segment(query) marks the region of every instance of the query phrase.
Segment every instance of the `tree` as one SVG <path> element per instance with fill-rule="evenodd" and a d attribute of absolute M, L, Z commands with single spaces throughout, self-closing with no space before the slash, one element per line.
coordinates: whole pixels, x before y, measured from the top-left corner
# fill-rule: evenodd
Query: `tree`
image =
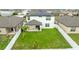
<path fill-rule="evenodd" d="M 22 32 L 25 32 L 26 31 L 28 27 L 27 26 L 23 26 L 21 29 Z"/>
<path fill-rule="evenodd" d="M 18 13 L 14 12 L 13 15 L 18 15 Z"/>

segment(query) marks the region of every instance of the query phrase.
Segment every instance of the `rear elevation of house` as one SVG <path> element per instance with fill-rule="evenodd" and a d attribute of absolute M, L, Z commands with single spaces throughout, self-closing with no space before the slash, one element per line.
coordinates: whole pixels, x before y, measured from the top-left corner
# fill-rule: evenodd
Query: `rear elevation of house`
<path fill-rule="evenodd" d="M 0 34 L 15 34 L 21 27 L 23 23 L 23 18 L 19 17 L 11 16 L 1 16 L 0 19 Z"/>
<path fill-rule="evenodd" d="M 35 31 L 33 30 L 37 31 L 35 30 L 41 30 L 43 28 L 53 28 L 54 26 L 54 21 L 55 17 L 50 13 L 46 12 L 48 11 L 42 10 L 31 10 L 27 15 L 28 19 L 27 20 L 27 24 L 29 28 L 27 29 L 30 31 Z"/>
<path fill-rule="evenodd" d="M 55 23 L 56 23 L 67 33 L 79 33 L 79 17 L 77 16 L 62 16 L 58 18 L 57 18 Z"/>

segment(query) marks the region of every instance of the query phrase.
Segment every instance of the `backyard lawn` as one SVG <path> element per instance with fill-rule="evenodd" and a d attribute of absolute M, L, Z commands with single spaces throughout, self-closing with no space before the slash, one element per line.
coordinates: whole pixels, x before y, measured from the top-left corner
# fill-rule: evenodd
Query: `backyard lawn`
<path fill-rule="evenodd" d="M 10 35 L 8 36 L 4 35 L 0 35 L 0 50 L 1 50 L 5 49 L 8 44 L 12 38 L 14 36 Z"/>
<path fill-rule="evenodd" d="M 79 45 L 79 34 L 69 34 L 72 39 Z"/>
<path fill-rule="evenodd" d="M 15 50 L 22 49 L 50 49 L 54 48 L 52 49 L 61 48 L 71 48 L 71 47 L 67 42 L 66 40 L 65 42 L 65 40 L 61 34 L 60 34 L 56 28 L 52 29 L 43 29 L 42 31 L 38 32 L 29 32 L 25 31 L 27 32 L 22 32 L 20 36 L 15 43 L 12 49 L 17 49 Z"/>

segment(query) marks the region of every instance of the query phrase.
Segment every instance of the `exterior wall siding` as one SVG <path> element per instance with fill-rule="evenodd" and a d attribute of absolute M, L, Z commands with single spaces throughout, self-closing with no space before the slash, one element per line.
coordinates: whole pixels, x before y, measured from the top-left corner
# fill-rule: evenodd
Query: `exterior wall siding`
<path fill-rule="evenodd" d="M 0 34 L 7 34 L 7 32 L 6 28 L 0 28 Z"/>
<path fill-rule="evenodd" d="M 28 29 L 31 30 L 36 29 L 35 26 L 36 25 L 32 25 L 31 27 L 30 25 Z"/>
<path fill-rule="evenodd" d="M 68 27 L 60 23 L 57 24 L 67 33 L 79 33 L 79 27 L 76 27 L 76 31 L 74 32 L 69 31 L 71 30 L 71 27 Z"/>
<path fill-rule="evenodd" d="M 40 16 L 30 16 L 30 20 L 27 20 L 27 22 L 35 19 L 36 20 L 40 22 L 42 22 L 42 24 L 41 28 L 53 28 L 54 27 L 54 23 L 55 17 L 53 17 L 52 15 L 51 20 L 46 20 L 46 16 L 38 17 Z M 50 24 L 50 27 L 45 27 L 45 24 L 48 23 Z"/>

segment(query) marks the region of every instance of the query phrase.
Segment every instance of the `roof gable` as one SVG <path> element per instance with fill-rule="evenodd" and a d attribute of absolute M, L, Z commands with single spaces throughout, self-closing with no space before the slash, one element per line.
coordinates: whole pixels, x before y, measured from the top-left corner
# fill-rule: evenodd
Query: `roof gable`
<path fill-rule="evenodd" d="M 28 22 L 27 21 L 27 25 L 42 25 L 42 23 L 36 20 L 32 20 Z"/>
<path fill-rule="evenodd" d="M 56 20 L 65 25 L 69 27 L 79 27 L 79 17 L 77 16 L 63 16 L 59 17 L 59 19 L 56 19 Z"/>

